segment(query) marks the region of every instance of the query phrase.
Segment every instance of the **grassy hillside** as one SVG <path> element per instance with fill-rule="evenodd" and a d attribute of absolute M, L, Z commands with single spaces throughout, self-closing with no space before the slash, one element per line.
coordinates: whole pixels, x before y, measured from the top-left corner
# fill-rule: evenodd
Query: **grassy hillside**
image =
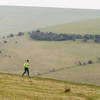
<path fill-rule="evenodd" d="M 46 27 L 55 25 L 60 24 L 72 22 L 86 19 L 95 18 L 100 17 L 100 11 L 98 10 L 90 10 L 74 9 L 57 8 L 45 8 L 41 7 L 43 8 L 37 7 L 16 7 L 4 6 L 0 6 L 0 34 L 9 33 L 16 33 L 22 31 L 22 32 L 27 31 L 34 30 L 34 29 Z"/>
<path fill-rule="evenodd" d="M 23 64 L 26 60 L 27 58 L 30 59 L 31 66 L 30 67 L 30 74 L 33 76 L 38 76 L 40 73 L 41 75 L 39 76 L 48 77 L 71 81 L 94 84 L 100 84 L 100 63 L 97 63 L 96 60 L 97 57 L 100 57 L 100 44 L 95 43 L 90 41 L 86 43 L 83 42 L 79 40 L 74 42 L 74 41 L 52 41 L 53 42 L 46 41 L 38 41 L 32 40 L 27 36 L 23 36 L 19 37 L 15 36 L 16 37 L 10 38 L 0 39 L 0 49 L 2 52 L 0 55 L 0 63 L 2 67 L 0 67 L 0 71 L 4 72 L 8 72 L 13 73 L 22 74 L 23 70 Z M 90 65 L 80 66 L 77 65 L 78 61 L 79 61 L 87 63 L 89 61 L 87 60 L 92 60 L 94 64 Z M 8 41 L 8 43 L 3 43 L 4 39 Z M 54 69 L 59 71 L 51 73 Z M 17 44 L 16 42 L 17 40 Z"/>
<path fill-rule="evenodd" d="M 100 98 L 100 87 L 98 86 L 84 84 L 74 83 L 67 82 L 54 80 L 50 79 L 47 79 L 35 77 L 31 77 L 30 79 L 24 78 L 23 79 L 20 75 L 8 74 L 4 73 L 0 73 L 0 100 L 99 100 Z M 70 91 L 69 92 L 65 92 L 65 89 L 70 89 Z"/>
<path fill-rule="evenodd" d="M 100 70 L 99 72 L 100 68 L 99 69 L 100 65 L 100 64 L 91 64 L 93 65 L 79 66 L 72 66 L 74 67 L 70 66 L 69 68 L 65 68 L 57 70 L 54 72 L 48 73 L 40 76 L 42 77 L 46 77 L 56 79 L 65 80 L 73 82 L 80 82 L 85 83 L 89 84 L 87 83 L 93 84 L 100 85 L 100 79 L 99 81 L 100 77 L 99 78 L 100 74 Z"/>
<path fill-rule="evenodd" d="M 79 34 L 83 33 L 81 34 L 100 34 L 100 18 L 96 18 L 98 19 L 90 19 L 82 21 L 81 21 L 70 23 L 63 24 L 54 26 L 41 29 L 41 31 L 48 32 L 63 33 L 68 33 Z"/>

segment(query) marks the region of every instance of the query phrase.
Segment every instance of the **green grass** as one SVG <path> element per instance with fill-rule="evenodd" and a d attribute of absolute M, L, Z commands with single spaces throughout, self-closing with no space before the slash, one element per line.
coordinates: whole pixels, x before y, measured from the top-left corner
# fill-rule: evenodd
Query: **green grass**
<path fill-rule="evenodd" d="M 100 27 L 99 29 L 100 25 L 100 22 L 99 24 L 100 20 L 100 16 L 99 18 L 93 19 L 89 19 L 82 21 L 75 22 L 62 24 L 60 25 L 53 26 L 41 29 L 41 31 L 48 32 L 63 33 L 79 34 L 100 34 Z"/>
<path fill-rule="evenodd" d="M 99 100 L 100 98 L 100 86 L 91 85 L 78 83 L 74 83 L 63 81 L 56 80 L 52 79 L 36 77 L 32 77 L 29 79 L 25 76 L 23 79 L 20 75 L 4 73 L 0 73 L 0 100 L 67 100 L 65 99 L 70 100 Z M 70 88 L 71 91 L 67 93 L 64 92 L 66 88 Z"/>

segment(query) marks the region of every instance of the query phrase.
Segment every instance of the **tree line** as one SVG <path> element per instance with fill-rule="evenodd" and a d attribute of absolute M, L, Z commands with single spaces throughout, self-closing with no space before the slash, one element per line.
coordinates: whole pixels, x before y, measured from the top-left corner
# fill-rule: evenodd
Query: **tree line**
<path fill-rule="evenodd" d="M 90 34 L 83 34 L 85 35 L 81 34 L 83 35 L 79 34 L 74 34 L 62 33 L 58 34 L 51 32 L 41 32 L 38 30 L 39 31 L 35 31 L 29 32 L 31 38 L 36 40 L 47 41 L 58 41 L 71 40 L 75 41 L 77 39 L 81 39 L 85 42 L 89 41 L 87 40 L 92 40 L 97 43 L 100 43 L 100 35 Z"/>
<path fill-rule="evenodd" d="M 37 31 L 28 32 L 31 38 L 36 40 L 45 41 L 59 41 L 70 40 L 77 41 L 75 40 L 80 39 L 84 42 L 88 42 L 88 40 L 92 40 L 96 43 L 100 43 L 100 35 L 98 34 L 83 34 L 85 35 L 81 34 L 76 34 L 64 33 L 56 34 L 58 33 L 48 32 L 40 32 L 40 30 L 35 30 Z M 7 38 L 15 37 L 14 36 L 14 34 L 12 33 L 8 35 Z M 24 32 L 20 32 L 16 35 L 19 36 L 23 36 L 24 34 Z M 4 39 L 5 37 L 6 36 L 1 37 Z"/>

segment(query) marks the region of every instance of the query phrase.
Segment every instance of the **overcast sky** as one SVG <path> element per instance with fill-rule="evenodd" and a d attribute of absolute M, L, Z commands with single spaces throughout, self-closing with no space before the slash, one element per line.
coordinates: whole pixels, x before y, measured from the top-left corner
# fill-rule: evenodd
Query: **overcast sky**
<path fill-rule="evenodd" d="M 9 5 L 24 6 L 32 6 L 47 7 L 56 7 L 71 8 L 78 8 L 93 9 L 100 9 L 100 0 L 0 0 L 0 5 Z"/>

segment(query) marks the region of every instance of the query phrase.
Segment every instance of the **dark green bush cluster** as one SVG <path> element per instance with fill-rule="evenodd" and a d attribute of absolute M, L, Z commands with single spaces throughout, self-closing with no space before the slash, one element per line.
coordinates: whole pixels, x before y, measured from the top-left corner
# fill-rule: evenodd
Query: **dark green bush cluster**
<path fill-rule="evenodd" d="M 71 40 L 75 41 L 77 39 L 81 39 L 85 42 L 88 42 L 88 40 L 92 40 L 97 43 L 100 43 L 100 35 L 84 34 L 86 35 L 74 34 L 68 34 L 62 33 L 58 34 L 51 32 L 43 32 L 37 31 L 33 31 L 29 33 L 32 39 L 44 41 L 58 41 Z"/>
<path fill-rule="evenodd" d="M 53 41 L 59 41 L 70 40 L 74 40 L 75 42 L 75 39 L 79 39 L 82 38 L 81 35 L 65 34 L 60 33 L 62 34 L 58 34 L 50 32 L 44 32 L 32 31 L 30 34 L 32 39 L 39 40 Z"/>

